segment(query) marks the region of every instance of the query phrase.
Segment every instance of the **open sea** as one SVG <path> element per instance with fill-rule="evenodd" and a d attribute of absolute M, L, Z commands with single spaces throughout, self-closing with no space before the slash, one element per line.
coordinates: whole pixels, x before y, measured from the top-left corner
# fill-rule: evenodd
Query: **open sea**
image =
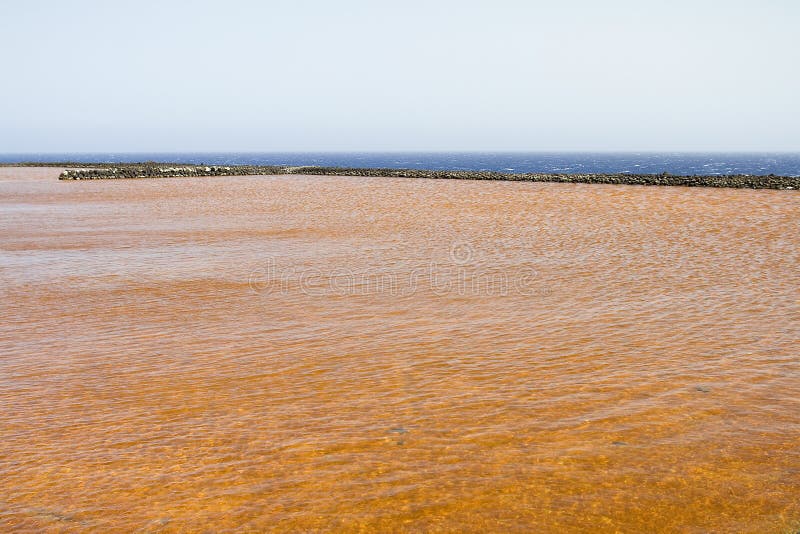
<path fill-rule="evenodd" d="M 444 170 L 488 170 L 501 172 L 594 173 L 631 173 L 656 174 L 664 172 L 683 175 L 716 175 L 733 174 L 766 175 L 770 174 L 800 176 L 800 153 L 590 153 L 568 152 L 555 153 L 535 152 L 447 152 L 333 153 L 316 152 L 300 153 L 205 153 L 177 152 L 173 153 L 50 153 L 0 154 L 0 163 L 33 161 L 44 162 L 140 162 L 145 161 L 227 165 L 241 164 L 260 165 L 302 165 L 375 168 L 398 168 Z"/>

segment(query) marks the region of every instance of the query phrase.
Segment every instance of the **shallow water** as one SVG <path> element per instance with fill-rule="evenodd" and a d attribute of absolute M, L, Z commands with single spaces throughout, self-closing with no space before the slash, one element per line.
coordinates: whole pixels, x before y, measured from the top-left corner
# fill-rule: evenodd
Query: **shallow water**
<path fill-rule="evenodd" d="M 154 531 L 295 530 L 691 532 L 792 532 L 800 527 L 800 286 L 800 196 L 797 192 L 299 176 L 57 182 L 57 169 L 0 169 L 0 526 L 5 530 L 133 530 Z"/>

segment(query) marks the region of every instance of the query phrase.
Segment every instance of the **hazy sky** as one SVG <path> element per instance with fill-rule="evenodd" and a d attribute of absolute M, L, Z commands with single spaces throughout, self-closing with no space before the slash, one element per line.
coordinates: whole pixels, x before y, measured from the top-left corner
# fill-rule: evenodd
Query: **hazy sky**
<path fill-rule="evenodd" d="M 800 4 L 797 0 L 541 1 L 257 1 L 253 0 L 181 1 L 0 0 L 0 152 L 79 151 L 532 150 L 800 150 Z"/>

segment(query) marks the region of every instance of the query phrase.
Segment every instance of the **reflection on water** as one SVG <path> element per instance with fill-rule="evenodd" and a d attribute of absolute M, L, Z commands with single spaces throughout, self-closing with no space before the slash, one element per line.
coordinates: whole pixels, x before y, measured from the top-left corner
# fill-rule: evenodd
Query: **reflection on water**
<path fill-rule="evenodd" d="M 4 530 L 124 530 L 163 531 L 282 530 L 531 531 L 715 531 L 788 532 L 800 527 L 800 308 L 797 272 L 800 249 L 800 197 L 796 192 L 295 176 L 78 182 L 56 182 L 57 170 L 0 169 L 0 520 Z"/>

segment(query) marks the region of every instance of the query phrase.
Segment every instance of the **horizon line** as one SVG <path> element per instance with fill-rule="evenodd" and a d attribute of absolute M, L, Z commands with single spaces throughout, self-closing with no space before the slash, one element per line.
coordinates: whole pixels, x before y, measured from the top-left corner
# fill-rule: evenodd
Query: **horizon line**
<path fill-rule="evenodd" d="M 800 149 L 790 150 L 775 149 L 771 150 L 763 150 L 749 149 L 745 150 L 723 149 L 704 150 L 696 149 L 579 149 L 558 149 L 536 150 L 508 149 L 499 150 L 485 149 L 416 150 L 412 149 L 380 150 L 371 149 L 361 150 L 355 149 L 343 150 L 339 149 L 315 150 L 306 150 L 113 150 L 49 151 L 34 151 L 0 152 L 0 157 L 30 155 L 96 155 L 100 154 L 113 155 L 170 154 L 413 154 L 563 154 L 567 153 L 578 154 L 757 154 L 800 154 Z"/>

